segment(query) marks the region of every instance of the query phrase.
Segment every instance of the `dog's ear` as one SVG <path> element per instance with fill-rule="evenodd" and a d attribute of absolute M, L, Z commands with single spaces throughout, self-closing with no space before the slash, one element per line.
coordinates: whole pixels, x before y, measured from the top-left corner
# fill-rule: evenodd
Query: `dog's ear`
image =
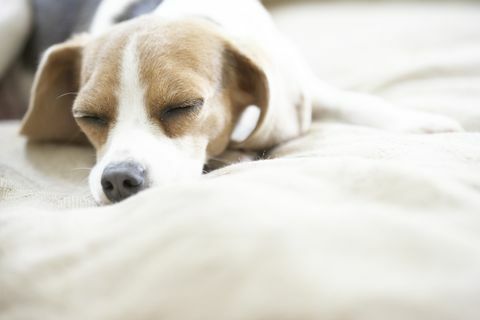
<path fill-rule="evenodd" d="M 86 41 L 86 36 L 79 36 L 64 43 L 53 46 L 46 51 L 42 58 L 33 83 L 28 110 L 23 119 L 20 132 L 32 141 L 46 141 L 80 143 L 86 143 L 86 138 L 74 120 L 72 113 L 73 102 L 79 90 L 81 61 L 83 49 Z"/>
<path fill-rule="evenodd" d="M 225 85 L 228 89 L 228 94 L 231 101 L 235 123 L 231 138 L 231 148 L 242 149 L 260 150 L 268 147 L 269 142 L 265 132 L 268 128 L 269 96 L 270 98 L 268 76 L 259 62 L 250 57 L 235 46 L 231 44 L 227 44 L 224 53 L 225 65 L 223 74 Z"/>

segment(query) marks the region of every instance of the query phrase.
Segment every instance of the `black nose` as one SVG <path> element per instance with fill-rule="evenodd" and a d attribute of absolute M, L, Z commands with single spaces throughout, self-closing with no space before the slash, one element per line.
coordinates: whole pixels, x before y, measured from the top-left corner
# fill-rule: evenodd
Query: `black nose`
<path fill-rule="evenodd" d="M 119 163 L 115 163 L 108 165 L 104 170 L 101 179 L 101 184 L 106 197 L 113 202 L 118 202 L 131 196 L 145 188 L 145 170 L 140 165 L 133 162 L 121 162 Z"/>

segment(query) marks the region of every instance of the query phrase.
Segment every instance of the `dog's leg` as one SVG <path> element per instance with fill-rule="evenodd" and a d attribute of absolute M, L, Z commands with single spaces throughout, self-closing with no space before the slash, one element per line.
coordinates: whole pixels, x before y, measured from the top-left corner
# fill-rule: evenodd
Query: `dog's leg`
<path fill-rule="evenodd" d="M 313 113 L 314 119 L 323 118 L 333 118 L 353 124 L 364 125 L 394 131 L 417 133 L 430 133 L 453 132 L 463 131 L 462 126 L 454 120 L 446 116 L 418 111 L 399 108 L 392 105 L 381 98 L 366 94 L 345 91 L 335 88 L 323 83 L 316 78 L 308 82 L 311 86 L 310 91 L 312 95 Z"/>

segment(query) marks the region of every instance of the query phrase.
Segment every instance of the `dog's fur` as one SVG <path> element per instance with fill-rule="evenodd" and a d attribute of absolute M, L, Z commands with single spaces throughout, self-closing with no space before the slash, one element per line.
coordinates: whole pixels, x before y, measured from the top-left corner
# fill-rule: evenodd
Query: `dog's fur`
<path fill-rule="evenodd" d="M 117 24 L 118 18 L 124 8 L 131 7 L 133 0 L 105 0 L 98 9 L 90 31 L 49 49 L 44 55 L 33 86 L 30 107 L 23 123 L 22 132 L 31 139 L 75 142 L 87 140 L 97 149 L 98 161 L 90 175 L 91 190 L 97 202 L 104 204 L 114 200 L 107 198 L 100 182 L 105 168 L 114 163 L 135 162 L 145 174 L 145 187 L 164 184 L 201 175 L 203 166 L 209 159 L 217 157 L 229 150 L 246 150 L 261 151 L 300 135 L 309 129 L 312 115 L 335 116 L 349 122 L 403 131 L 438 132 L 462 130 L 453 120 L 439 116 L 409 112 L 391 107 L 380 99 L 360 94 L 345 92 L 325 85 L 314 76 L 290 44 L 277 32 L 269 15 L 259 2 L 252 0 L 166 0 L 150 14 Z"/>

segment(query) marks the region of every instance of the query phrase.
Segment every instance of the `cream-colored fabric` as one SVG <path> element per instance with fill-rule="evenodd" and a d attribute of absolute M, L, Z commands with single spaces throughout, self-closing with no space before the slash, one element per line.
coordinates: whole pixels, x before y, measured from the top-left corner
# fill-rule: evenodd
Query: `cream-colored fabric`
<path fill-rule="evenodd" d="M 478 2 L 445 1 L 441 3 L 437 2 L 392 1 L 387 3 L 367 4 L 357 1 L 350 3 L 341 3 L 329 2 L 320 5 L 313 2 L 308 4 L 280 6 L 276 14 L 276 19 L 282 31 L 291 37 L 300 48 L 311 65 L 320 77 L 340 87 L 377 94 L 401 106 L 427 111 L 441 112 L 457 119 L 469 130 L 478 130 L 480 123 L 480 62 L 480 7 Z"/>
<path fill-rule="evenodd" d="M 474 4 L 307 4 L 276 8 L 275 16 L 282 29 L 298 42 L 318 74 L 342 87 L 372 91 L 406 107 L 434 110 L 455 116 L 470 132 L 429 135 L 402 134 L 335 123 L 316 123 L 309 134 L 275 149 L 270 160 L 240 164 L 216 171 L 199 181 L 150 190 L 119 204 L 101 208 L 84 208 L 92 205 L 85 179 L 94 160 L 92 150 L 70 146 L 27 146 L 15 133 L 18 123 L 1 124 L 0 130 L 0 319 L 369 319 L 476 320 L 480 318 L 480 58 L 480 7 Z"/>

